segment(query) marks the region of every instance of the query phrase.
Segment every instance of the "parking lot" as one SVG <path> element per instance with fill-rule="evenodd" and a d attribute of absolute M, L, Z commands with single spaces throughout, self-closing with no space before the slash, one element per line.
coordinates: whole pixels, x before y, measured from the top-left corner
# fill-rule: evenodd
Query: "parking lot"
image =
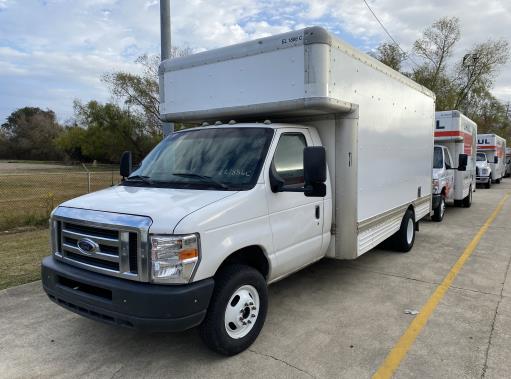
<path fill-rule="evenodd" d="M 471 209 L 448 208 L 443 223 L 422 222 L 412 252 L 405 254 L 376 249 L 353 261 L 324 260 L 270 287 L 270 304 L 266 324 L 260 336 L 248 351 L 231 358 L 216 355 L 205 348 L 194 330 L 178 334 L 147 334 L 96 323 L 73 314 L 51 303 L 41 289 L 40 281 L 0 291 L 0 377 L 13 378 L 48 377 L 315 377 L 369 378 L 384 364 L 397 378 L 511 378 L 511 279 L 507 276 L 511 259 L 511 199 L 506 201 L 494 220 L 479 232 L 499 203 L 511 189 L 511 178 L 489 190 L 477 189 Z M 445 278 L 452 279 L 455 272 L 451 269 L 464 253 L 468 258 L 443 296 L 438 297 L 438 289 Z M 419 332 L 409 329 L 410 323 L 421 315 L 427 322 Z M 478 231 L 481 240 L 471 255 L 466 253 Z M 406 314 L 404 310 L 420 310 L 419 316 Z"/>

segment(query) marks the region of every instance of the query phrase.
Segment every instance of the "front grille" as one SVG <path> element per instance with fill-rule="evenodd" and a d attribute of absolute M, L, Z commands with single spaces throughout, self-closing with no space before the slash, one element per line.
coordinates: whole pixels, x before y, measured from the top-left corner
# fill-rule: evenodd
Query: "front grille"
<path fill-rule="evenodd" d="M 151 221 L 146 217 L 114 214 L 110 213 L 59 207 L 52 216 L 52 228 L 53 250 L 56 257 L 68 263 L 93 271 L 134 280 L 147 281 L 148 277 L 148 228 Z"/>

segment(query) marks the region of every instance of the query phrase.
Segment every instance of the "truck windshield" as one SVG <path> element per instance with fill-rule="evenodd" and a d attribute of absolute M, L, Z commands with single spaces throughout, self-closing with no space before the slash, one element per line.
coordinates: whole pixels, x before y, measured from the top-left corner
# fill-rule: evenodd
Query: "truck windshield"
<path fill-rule="evenodd" d="M 433 167 L 434 168 L 438 169 L 443 168 L 443 159 L 442 148 L 438 147 L 434 147 Z"/>
<path fill-rule="evenodd" d="M 175 133 L 165 139 L 152 150 L 142 162 L 139 168 L 134 171 L 127 180 L 123 181 L 122 185 L 201 189 L 230 190 L 244 190 L 252 188 L 257 180 L 273 134 L 273 128 L 251 128 L 221 127 L 223 128 L 199 129 Z"/>
<path fill-rule="evenodd" d="M 477 157 L 476 160 L 479 161 L 486 161 L 487 159 L 486 160 L 486 155 L 483 153 L 477 153 Z"/>

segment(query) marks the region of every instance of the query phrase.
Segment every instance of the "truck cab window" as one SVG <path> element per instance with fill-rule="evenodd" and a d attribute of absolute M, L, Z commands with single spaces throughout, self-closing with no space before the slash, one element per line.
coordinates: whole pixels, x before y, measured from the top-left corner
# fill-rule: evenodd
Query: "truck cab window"
<path fill-rule="evenodd" d="M 438 169 L 443 168 L 443 159 L 442 148 L 440 147 L 436 147 L 435 146 L 434 151 L 433 168 Z"/>
<path fill-rule="evenodd" d="M 275 169 L 284 181 L 286 185 L 304 186 L 303 151 L 307 145 L 304 135 L 300 133 L 294 133 L 292 134 L 283 134 L 280 138 L 275 151 L 274 160 Z"/>

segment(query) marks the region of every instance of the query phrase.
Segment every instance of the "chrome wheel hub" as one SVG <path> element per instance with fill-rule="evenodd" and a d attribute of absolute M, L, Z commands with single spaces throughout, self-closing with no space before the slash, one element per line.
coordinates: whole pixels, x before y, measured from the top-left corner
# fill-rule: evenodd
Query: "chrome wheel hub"
<path fill-rule="evenodd" d="M 244 285 L 234 292 L 227 304 L 224 320 L 226 332 L 231 338 L 238 339 L 247 335 L 253 327 L 258 317 L 260 302 L 257 290 L 252 285 Z"/>

